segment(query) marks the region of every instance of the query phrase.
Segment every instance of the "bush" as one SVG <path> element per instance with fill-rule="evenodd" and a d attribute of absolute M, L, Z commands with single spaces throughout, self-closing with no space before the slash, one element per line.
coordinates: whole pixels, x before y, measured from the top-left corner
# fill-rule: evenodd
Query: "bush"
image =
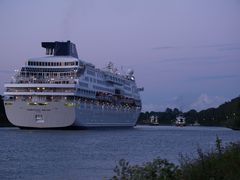
<path fill-rule="evenodd" d="M 177 174 L 179 173 L 179 169 L 178 166 L 174 165 L 173 163 L 169 163 L 167 160 L 163 160 L 159 158 L 158 158 L 156 159 L 155 159 L 151 162 L 146 163 L 141 166 L 136 165 L 132 166 L 126 161 L 122 159 L 122 160 L 119 161 L 119 166 L 118 164 L 114 170 L 114 172 L 117 174 L 111 179 L 116 180 L 130 180 L 128 179 L 135 180 L 164 180 L 168 179 L 177 180 Z"/>
<path fill-rule="evenodd" d="M 221 140 L 217 138 L 216 143 L 216 149 L 213 151 L 209 153 L 204 153 L 200 150 L 198 150 L 198 157 L 189 161 L 189 158 L 181 158 L 181 168 L 182 178 L 185 180 L 193 180 L 191 179 L 198 180 L 206 179 L 213 180 L 239 180 L 240 178 L 240 170 L 239 172 L 240 164 L 240 144 L 238 143 L 232 143 L 228 145 L 228 146 L 224 148 L 221 144 Z"/>
<path fill-rule="evenodd" d="M 200 149 L 198 149 L 198 156 L 195 158 L 191 158 L 188 156 L 180 156 L 180 166 L 178 166 L 165 160 L 159 158 L 155 159 L 151 162 L 145 163 L 140 166 L 136 165 L 131 165 L 126 161 L 122 159 L 119 163 L 114 170 L 115 174 L 112 178 L 112 180 L 240 180 L 240 143 L 231 143 L 225 147 L 222 146 L 222 141 L 217 136 L 216 142 L 215 149 L 210 152 L 205 153 Z"/>

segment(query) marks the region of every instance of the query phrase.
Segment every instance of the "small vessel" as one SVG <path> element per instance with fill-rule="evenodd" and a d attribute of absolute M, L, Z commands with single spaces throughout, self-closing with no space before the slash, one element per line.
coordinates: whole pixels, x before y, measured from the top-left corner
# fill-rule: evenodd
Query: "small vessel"
<path fill-rule="evenodd" d="M 156 116 L 152 115 L 151 117 L 150 115 L 150 121 L 151 125 L 159 125 L 158 116 Z"/>
<path fill-rule="evenodd" d="M 182 126 L 180 127 L 185 126 L 186 126 L 186 118 L 182 115 L 184 114 L 181 114 L 176 117 L 175 125 L 178 126 Z"/>
<path fill-rule="evenodd" d="M 20 71 L 16 71 L 15 75 L 11 82 L 5 84 L 4 101 L 7 116 L 10 122 L 14 125 L 23 128 L 54 128 L 77 127 L 85 128 L 96 127 L 132 127 L 135 125 L 142 108 L 139 92 L 144 88 L 138 88 L 135 81 L 134 71 L 130 70 L 126 73 L 121 73 L 114 67 L 113 63 L 109 63 L 107 67 L 103 69 L 96 68 L 93 64 L 84 61 L 79 58 L 75 44 L 69 41 L 65 42 L 56 42 L 42 42 L 42 47 L 46 49 L 46 57 L 32 58 L 28 59 Z"/>
<path fill-rule="evenodd" d="M 197 122 L 199 121 L 195 121 L 192 125 L 193 126 L 199 126 L 201 125 Z"/>

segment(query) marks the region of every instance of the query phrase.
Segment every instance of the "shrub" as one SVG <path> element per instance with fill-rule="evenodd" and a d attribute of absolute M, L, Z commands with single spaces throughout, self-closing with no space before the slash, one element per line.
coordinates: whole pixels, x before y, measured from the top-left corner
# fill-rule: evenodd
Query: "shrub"
<path fill-rule="evenodd" d="M 240 178 L 240 170 L 239 172 L 240 164 L 240 144 L 238 143 L 231 143 L 227 146 L 224 148 L 222 145 L 222 140 L 217 137 L 215 146 L 215 150 L 210 151 L 212 152 L 205 153 L 200 149 L 198 149 L 198 156 L 194 159 L 190 159 L 188 156 L 187 158 L 181 157 L 180 163 L 180 167 L 182 176 L 182 179 L 187 180 L 200 180 L 204 179 L 209 180 L 239 180 Z"/>
<path fill-rule="evenodd" d="M 114 171 L 117 174 L 111 179 L 116 180 L 166 180 L 168 179 L 177 180 L 177 174 L 180 172 L 178 166 L 174 165 L 173 163 L 169 163 L 167 160 L 163 160 L 159 158 L 158 158 L 156 159 L 155 159 L 151 162 L 146 163 L 141 166 L 135 165 L 131 166 L 127 161 L 123 160 L 123 159 L 119 161 L 119 166 L 118 164 L 114 170 Z"/>
<path fill-rule="evenodd" d="M 125 160 L 120 160 L 118 165 L 114 169 L 115 174 L 112 178 L 112 180 L 240 180 L 240 143 L 231 143 L 225 147 L 222 146 L 222 141 L 217 136 L 215 147 L 215 149 L 209 152 L 203 152 L 199 147 L 198 154 L 196 158 L 191 158 L 188 156 L 180 156 L 180 166 L 171 163 L 164 159 L 157 158 L 150 162 L 145 163 L 140 166 L 136 165 L 131 165 Z"/>

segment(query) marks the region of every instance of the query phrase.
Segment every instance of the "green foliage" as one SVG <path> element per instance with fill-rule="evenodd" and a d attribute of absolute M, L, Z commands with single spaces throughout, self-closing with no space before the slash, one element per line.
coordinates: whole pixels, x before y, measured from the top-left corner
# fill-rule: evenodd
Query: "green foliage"
<path fill-rule="evenodd" d="M 172 124 L 175 119 L 177 115 L 181 114 L 182 112 L 180 111 L 176 108 L 172 109 L 168 108 L 164 111 L 166 112 L 153 112 L 155 111 L 147 112 L 143 113 L 143 112 L 141 113 L 138 120 L 138 124 L 150 124 L 150 118 L 153 114 L 153 116 L 157 116 L 159 120 L 159 123 L 163 125 L 165 125 Z"/>
<path fill-rule="evenodd" d="M 202 150 L 198 150 L 198 157 L 189 161 L 189 158 L 183 159 L 185 158 L 181 158 L 181 167 L 182 179 L 187 180 L 200 180 L 204 179 L 209 180 L 239 180 L 240 176 L 240 170 L 239 172 L 240 164 L 240 143 L 233 143 L 229 144 L 226 148 L 223 148 L 221 141 L 218 137 L 216 143 L 216 149 L 209 153 L 203 153 Z"/>
<path fill-rule="evenodd" d="M 173 163 L 169 163 L 167 160 L 163 160 L 159 158 L 155 159 L 151 162 L 146 163 L 141 166 L 135 165 L 131 166 L 127 161 L 123 160 L 123 159 L 119 161 L 119 166 L 118 164 L 114 170 L 116 174 L 112 179 L 113 180 L 166 180 L 170 179 L 173 180 L 177 179 L 178 175 L 180 172 L 178 166 L 174 165 Z"/>
<path fill-rule="evenodd" d="M 186 123 L 189 124 L 193 124 L 197 121 L 200 125 L 211 126 L 225 126 L 229 127 L 233 129 L 240 129 L 240 97 L 238 97 L 233 99 L 229 102 L 227 102 L 221 105 L 217 108 L 211 108 L 197 112 L 197 111 L 193 109 L 187 112 L 183 113 L 186 118 Z M 175 119 L 177 115 L 181 114 L 182 112 L 177 109 L 172 109 L 168 108 L 163 112 L 149 112 L 141 113 L 139 118 L 138 120 L 138 124 L 149 124 L 150 122 L 150 116 L 154 115 L 158 117 L 160 125 L 161 124 L 172 124 Z"/>
<path fill-rule="evenodd" d="M 222 140 L 217 137 L 215 147 L 211 152 L 203 152 L 199 147 L 198 152 L 198 156 L 195 158 L 191 158 L 188 156 L 180 156 L 180 166 L 175 165 L 165 160 L 158 158 L 150 162 L 144 164 L 140 166 L 136 165 L 130 165 L 126 160 L 120 160 L 119 163 L 114 170 L 115 174 L 112 178 L 112 180 L 231 180 L 239 180 L 240 176 L 240 170 L 239 172 L 240 164 L 240 143 L 231 143 L 227 146 L 223 148 Z"/>
<path fill-rule="evenodd" d="M 4 105 L 2 98 L 2 96 L 0 96 L 0 127 L 4 126 L 2 127 L 8 126 L 6 127 L 13 126 L 8 120 L 6 116 Z"/>
<path fill-rule="evenodd" d="M 213 125 L 217 126 L 222 125 L 220 126 L 225 126 L 238 129 L 239 127 L 240 129 L 240 97 L 238 97 L 233 99 L 229 102 L 227 102 L 221 105 L 217 108 L 212 108 L 205 110 L 199 112 L 199 120 L 200 124 L 207 125 Z"/>

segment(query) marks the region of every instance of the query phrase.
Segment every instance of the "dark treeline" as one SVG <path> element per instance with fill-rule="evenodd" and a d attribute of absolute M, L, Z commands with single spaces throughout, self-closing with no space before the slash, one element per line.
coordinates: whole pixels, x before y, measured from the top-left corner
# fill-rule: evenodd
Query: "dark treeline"
<path fill-rule="evenodd" d="M 230 127 L 234 129 L 240 129 L 240 96 L 236 98 L 235 98 L 230 101 L 223 104 L 216 108 L 211 108 L 198 112 L 194 109 L 187 112 L 182 112 L 178 109 L 176 108 L 172 109 L 168 108 L 163 112 L 152 112 L 154 111 L 149 112 L 141 113 L 139 118 L 138 120 L 138 124 L 149 124 L 150 122 L 150 116 L 154 115 L 158 117 L 159 123 L 161 125 L 168 125 L 174 123 L 177 115 L 182 114 L 185 116 L 187 125 L 188 124 L 193 124 L 197 121 L 200 125 L 211 126 L 225 126 Z"/>
<path fill-rule="evenodd" d="M 0 127 L 6 127 L 13 126 L 8 120 L 6 116 L 5 110 L 2 98 L 2 96 L 0 96 Z"/>
<path fill-rule="evenodd" d="M 159 121 L 159 124 L 162 125 L 168 125 L 174 123 L 175 121 L 176 116 L 182 113 L 181 111 L 176 108 L 172 109 L 168 108 L 164 111 L 166 112 L 153 112 L 155 111 L 147 112 L 141 112 L 141 113 L 138 120 L 138 124 L 150 124 L 150 117 L 153 116 L 157 116 Z"/>

